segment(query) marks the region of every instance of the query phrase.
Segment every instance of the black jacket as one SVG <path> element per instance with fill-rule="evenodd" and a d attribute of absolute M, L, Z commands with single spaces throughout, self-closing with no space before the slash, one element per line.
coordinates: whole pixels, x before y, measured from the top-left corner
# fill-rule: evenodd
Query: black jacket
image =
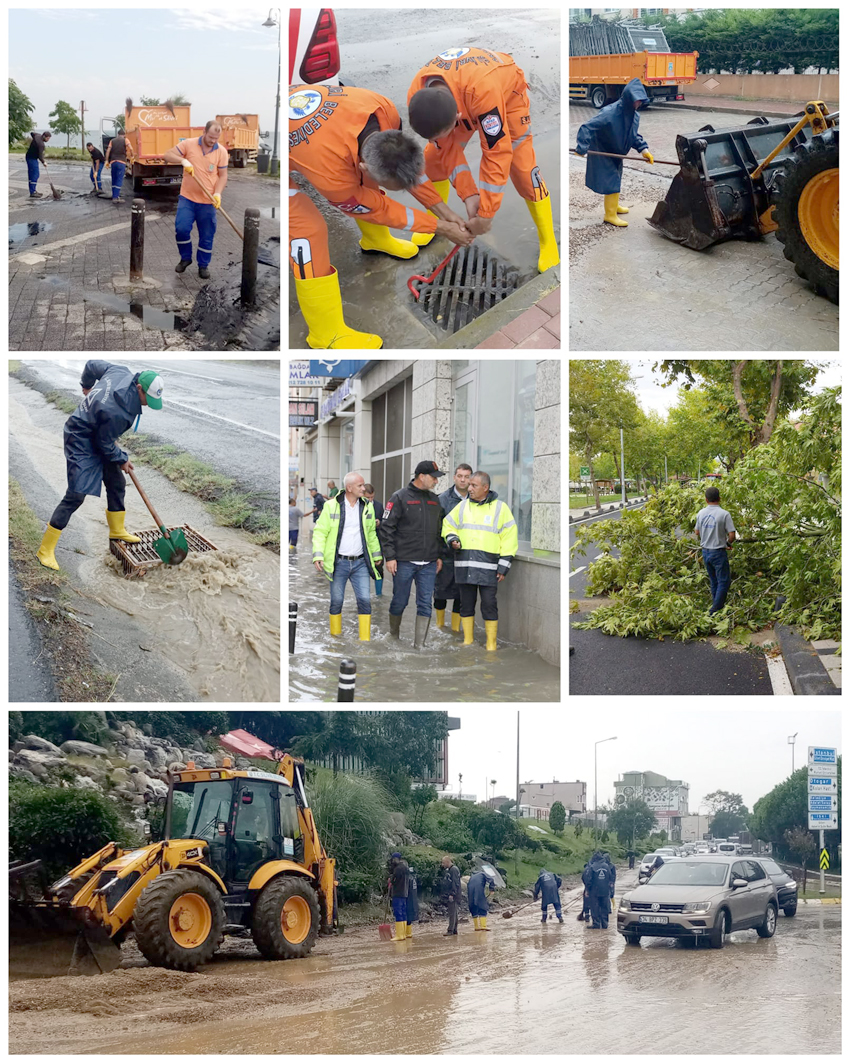
<path fill-rule="evenodd" d="M 440 888 L 441 896 L 444 901 L 448 901 L 450 897 L 455 901 L 460 900 L 461 890 L 461 877 L 459 868 L 453 864 L 448 868 L 443 869 L 443 873 L 440 880 Z"/>
<path fill-rule="evenodd" d="M 443 510 L 437 495 L 432 492 L 415 487 L 412 483 L 393 494 L 385 508 L 378 533 L 385 561 L 394 560 L 435 562 L 440 556 L 442 542 L 441 537 Z"/>
<path fill-rule="evenodd" d="M 391 872 L 391 894 L 392 898 L 407 898 L 408 894 L 409 880 L 410 873 L 408 864 L 403 858 L 394 863 Z"/>

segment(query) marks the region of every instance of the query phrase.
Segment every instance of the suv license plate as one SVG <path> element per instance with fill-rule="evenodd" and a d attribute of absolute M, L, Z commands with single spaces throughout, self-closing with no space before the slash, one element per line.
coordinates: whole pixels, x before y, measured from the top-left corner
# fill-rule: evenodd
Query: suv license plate
<path fill-rule="evenodd" d="M 643 923 L 662 924 L 668 924 L 668 916 L 643 915 L 639 915 L 639 922 Z"/>

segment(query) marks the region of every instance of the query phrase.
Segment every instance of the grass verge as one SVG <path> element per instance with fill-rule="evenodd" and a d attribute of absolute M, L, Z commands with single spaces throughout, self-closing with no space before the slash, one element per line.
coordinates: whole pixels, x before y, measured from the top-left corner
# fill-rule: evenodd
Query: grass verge
<path fill-rule="evenodd" d="M 8 364 L 9 368 L 8 370 L 10 375 L 17 373 L 21 366 L 21 362 L 17 360 L 9 360 Z"/>
<path fill-rule="evenodd" d="M 109 700 L 118 676 L 100 671 L 91 664 L 87 633 L 84 628 L 72 619 L 68 607 L 71 600 L 64 587 L 70 581 L 63 569 L 56 571 L 42 567 L 35 555 L 42 538 L 41 524 L 28 504 L 19 484 L 9 477 L 9 537 L 10 559 L 17 580 L 25 595 L 25 606 L 36 626 L 43 645 L 42 650 L 51 669 L 60 700 L 64 702 L 97 702 Z"/>

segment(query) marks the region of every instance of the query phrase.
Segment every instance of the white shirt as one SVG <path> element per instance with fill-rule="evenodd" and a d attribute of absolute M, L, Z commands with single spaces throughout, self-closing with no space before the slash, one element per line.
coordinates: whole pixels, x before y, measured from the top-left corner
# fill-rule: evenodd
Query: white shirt
<path fill-rule="evenodd" d="M 338 552 L 343 555 L 354 556 L 362 556 L 363 550 L 360 528 L 359 499 L 355 499 L 353 506 L 348 503 L 347 496 L 343 494 L 340 505 L 341 515 L 345 506 L 345 522 Z"/>

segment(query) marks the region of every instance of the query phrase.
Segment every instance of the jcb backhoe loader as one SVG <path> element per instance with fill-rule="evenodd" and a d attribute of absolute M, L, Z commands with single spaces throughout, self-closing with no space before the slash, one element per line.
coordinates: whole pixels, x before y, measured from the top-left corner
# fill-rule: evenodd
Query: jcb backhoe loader
<path fill-rule="evenodd" d="M 196 769 L 193 763 L 171 778 L 166 807 L 164 841 L 125 851 L 112 842 L 49 887 L 43 899 L 31 904 L 10 900 L 10 976 L 17 977 L 107 973 L 119 965 L 121 943 L 131 930 L 141 951 L 152 965 L 190 972 L 210 960 L 226 934 L 250 931 L 260 953 L 267 959 L 299 958 L 310 954 L 319 933 L 331 933 L 338 925 L 334 860 L 328 857 L 320 841 L 304 787 L 304 762 L 285 754 L 275 774 L 257 770 L 235 770 L 226 757 L 218 769 Z"/>

